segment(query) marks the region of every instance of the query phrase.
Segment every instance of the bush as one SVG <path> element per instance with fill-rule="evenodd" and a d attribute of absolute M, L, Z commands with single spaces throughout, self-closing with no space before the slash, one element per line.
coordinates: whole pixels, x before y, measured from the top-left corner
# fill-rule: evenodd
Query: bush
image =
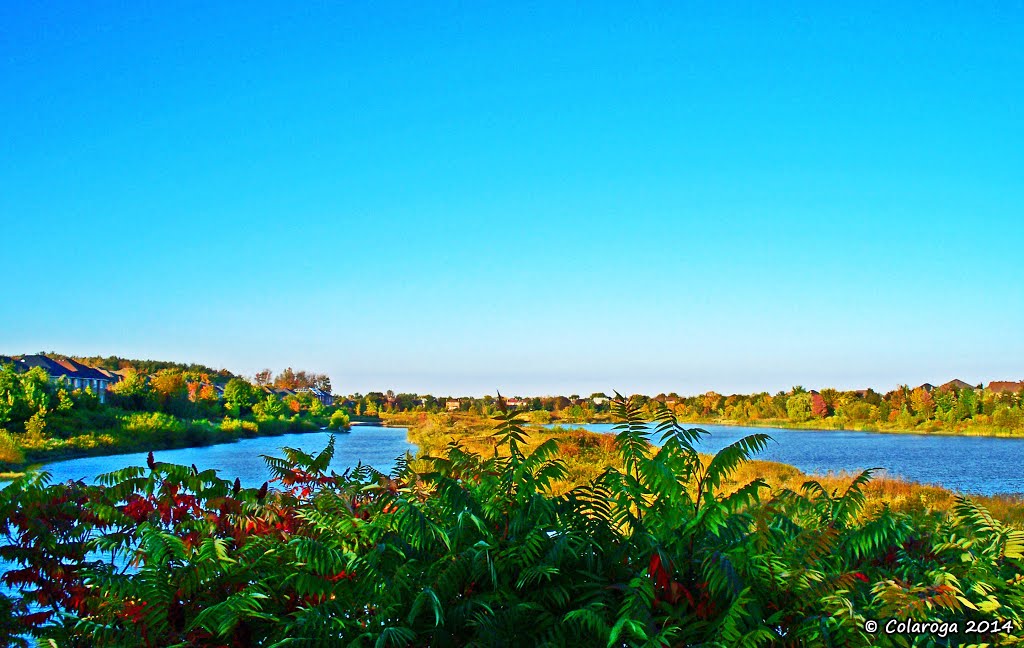
<path fill-rule="evenodd" d="M 259 432 L 259 428 L 255 422 L 225 417 L 220 425 L 221 431 L 229 435 L 250 438 L 258 436 Z"/>
<path fill-rule="evenodd" d="M 546 410 L 534 410 L 536 411 L 531 411 L 526 414 L 526 419 L 531 423 L 543 425 L 548 424 L 552 421 L 552 416 L 550 412 Z"/>
<path fill-rule="evenodd" d="M 282 417 L 256 416 L 256 423 L 260 435 L 278 435 L 285 434 L 293 430 L 291 421 Z"/>
<path fill-rule="evenodd" d="M 24 454 L 14 437 L 5 430 L 0 429 L 0 464 L 16 465 L 24 463 Z"/>
<path fill-rule="evenodd" d="M 176 438 L 180 438 L 185 431 L 186 427 L 184 422 L 172 415 L 159 412 L 141 412 L 127 415 L 123 420 L 122 426 L 124 433 L 136 446 L 150 449 L 168 447 L 172 446 Z"/>
<path fill-rule="evenodd" d="M 330 417 L 328 427 L 335 430 L 341 430 L 348 429 L 350 425 L 350 418 L 343 410 L 336 410 Z"/>

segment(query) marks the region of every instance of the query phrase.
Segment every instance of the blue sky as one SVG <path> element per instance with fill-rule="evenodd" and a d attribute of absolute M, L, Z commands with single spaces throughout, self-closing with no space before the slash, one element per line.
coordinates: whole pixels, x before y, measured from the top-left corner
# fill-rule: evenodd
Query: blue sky
<path fill-rule="evenodd" d="M 339 393 L 383 389 L 441 393 L 668 392 L 779 390 L 793 385 L 890 388 L 899 383 L 1024 378 L 1024 3 L 867 3 L 842 9 L 817 3 L 616 3 L 305 3 L 300 7 L 252 3 L 134 3 L 87 8 L 79 3 L 4 3 L 0 9 L 0 234 L 5 271 L 0 288 L 0 354 L 43 350 L 196 361 L 246 372 L 287 366 L 329 372 Z"/>

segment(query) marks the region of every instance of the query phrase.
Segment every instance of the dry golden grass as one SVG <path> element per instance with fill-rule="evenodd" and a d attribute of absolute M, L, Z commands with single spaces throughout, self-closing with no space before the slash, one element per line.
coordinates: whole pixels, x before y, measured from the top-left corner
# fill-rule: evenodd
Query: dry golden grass
<path fill-rule="evenodd" d="M 577 428 L 557 428 L 529 428 L 527 452 L 551 438 L 558 440 L 559 454 L 567 466 L 568 476 L 552 485 L 557 495 L 595 479 L 609 466 L 622 467 L 616 450 L 614 437 Z M 409 439 L 418 445 L 422 454 L 439 455 L 448 443 L 456 439 L 466 450 L 488 455 L 494 452 L 493 421 L 476 416 L 459 413 L 403 417 L 401 424 L 410 426 Z M 920 514 L 935 511 L 947 511 L 955 505 L 957 494 L 944 488 L 907 481 L 881 475 L 872 479 L 864 490 L 868 501 L 867 514 L 887 504 L 893 511 Z M 799 490 L 806 481 L 815 480 L 828 491 L 844 492 L 855 475 L 846 473 L 831 473 L 827 475 L 809 475 L 790 465 L 766 461 L 752 461 L 742 465 L 723 486 L 729 492 L 760 477 L 775 491 L 783 489 Z M 983 505 L 997 518 L 1009 523 L 1024 524 L 1024 502 L 1019 497 L 1003 496 L 972 496 L 973 500 Z M 711 459 L 711 455 L 701 455 L 705 462 Z M 400 424 L 389 417 L 388 424 Z"/>

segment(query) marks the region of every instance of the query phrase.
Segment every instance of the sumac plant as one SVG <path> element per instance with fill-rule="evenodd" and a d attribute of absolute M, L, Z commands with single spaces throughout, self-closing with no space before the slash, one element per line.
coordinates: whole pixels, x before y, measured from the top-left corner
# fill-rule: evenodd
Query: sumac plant
<path fill-rule="evenodd" d="M 275 478 L 260 489 L 245 488 L 208 470 L 156 462 L 103 475 L 96 484 L 49 484 L 45 473 L 29 474 L 0 491 L 4 597 L 0 598 L 0 638 L 13 645 L 102 646 L 824 646 L 1009 644 L 1013 634 L 963 635 L 965 621 L 1001 619 L 1021 628 L 1024 607 L 1023 532 L 1000 523 L 966 497 L 952 512 L 908 516 L 865 507 L 866 471 L 841 492 L 829 492 L 812 480 L 797 491 L 772 491 L 762 480 L 736 485 L 729 478 L 770 440 L 761 433 L 743 438 L 710 458 L 694 448 L 704 431 L 682 427 L 668 410 L 660 412 L 653 438 L 632 401 L 616 402 L 618 462 L 593 481 L 556 496 L 551 486 L 567 472 L 553 440 L 534 447 L 515 413 L 497 415 L 493 453 L 475 454 L 454 441 L 438 456 L 403 461 L 387 476 L 364 465 L 343 474 L 328 472 L 334 444 L 314 456 L 292 448 L 266 460 Z M 961 634 L 885 636 L 865 632 L 867 619 L 959 620 Z"/>

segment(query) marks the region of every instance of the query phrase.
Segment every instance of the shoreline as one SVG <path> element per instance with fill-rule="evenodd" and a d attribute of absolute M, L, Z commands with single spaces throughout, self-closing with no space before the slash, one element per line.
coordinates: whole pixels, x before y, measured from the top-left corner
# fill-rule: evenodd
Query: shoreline
<path fill-rule="evenodd" d="M 378 423 L 366 421 L 354 422 L 345 430 L 318 429 L 314 430 L 290 430 L 238 437 L 227 441 L 209 444 L 170 444 L 147 449 L 131 448 L 114 449 L 108 448 L 86 448 L 70 451 L 63 449 L 48 457 L 32 459 L 17 467 L 8 466 L 8 471 L 0 471 L 0 484 L 16 479 L 31 470 L 37 470 L 49 464 L 90 457 L 110 457 L 155 451 L 200 448 L 234 444 L 245 439 L 325 432 L 343 434 L 351 432 L 353 427 L 407 428 L 407 439 L 411 444 L 416 424 L 406 421 L 385 419 Z M 943 434 L 918 431 L 896 430 L 856 430 L 831 428 L 791 427 L 775 424 L 747 422 L 743 423 L 718 421 L 714 422 L 680 421 L 686 427 L 699 427 L 703 425 L 729 427 L 742 427 L 814 432 L 859 432 L 885 434 L 899 434 L 921 436 L 968 436 L 1024 439 L 1015 435 L 995 436 L 997 435 L 947 433 Z M 916 486 L 941 489 L 957 495 L 1008 498 L 1016 500 L 1024 499 L 1024 493 L 1004 492 L 988 494 L 965 492 L 954 490 L 944 485 L 913 481 L 902 477 L 884 475 L 884 479 Z M 612 421 L 593 421 L 574 423 L 555 421 L 548 424 L 527 424 L 528 428 L 542 429 L 555 427 L 582 430 L 592 434 L 609 434 L 605 432 L 589 430 L 580 426 L 597 424 L 614 425 Z M 843 474 L 843 471 L 830 471 L 823 473 L 808 473 L 790 464 L 767 461 L 794 469 L 810 477 L 827 477 Z"/>
<path fill-rule="evenodd" d="M 313 430 L 296 430 L 272 431 L 261 434 L 238 436 L 232 439 L 208 444 L 171 443 L 145 449 L 108 446 L 104 447 L 70 449 L 66 448 L 56 450 L 44 457 L 34 456 L 18 466 L 8 466 L 8 470 L 0 471 L 0 484 L 25 475 L 28 471 L 37 469 L 45 465 L 78 459 L 94 457 L 109 457 L 150 452 L 196 448 L 205 448 L 223 445 L 230 445 L 249 439 L 322 432 L 329 432 L 343 434 L 351 432 L 351 428 L 339 430 L 322 428 Z"/>
<path fill-rule="evenodd" d="M 768 423 L 757 421 L 715 420 L 693 421 L 680 420 L 679 423 L 687 427 L 699 427 L 703 425 L 708 425 L 728 427 L 741 427 L 775 429 L 798 431 L 823 432 L 860 432 L 872 434 L 896 434 L 922 436 L 975 437 L 982 437 L 1024 440 L 1024 434 L 1015 434 L 1011 432 L 991 431 L 982 431 L 976 432 L 951 430 L 942 428 L 935 430 L 879 429 L 845 427 L 841 428 L 805 426 L 772 422 Z M 552 421 L 546 425 L 556 425 L 567 426 L 601 424 L 614 425 L 614 421 L 594 420 L 579 422 Z M 653 423 L 656 421 L 648 421 L 645 423 Z"/>

